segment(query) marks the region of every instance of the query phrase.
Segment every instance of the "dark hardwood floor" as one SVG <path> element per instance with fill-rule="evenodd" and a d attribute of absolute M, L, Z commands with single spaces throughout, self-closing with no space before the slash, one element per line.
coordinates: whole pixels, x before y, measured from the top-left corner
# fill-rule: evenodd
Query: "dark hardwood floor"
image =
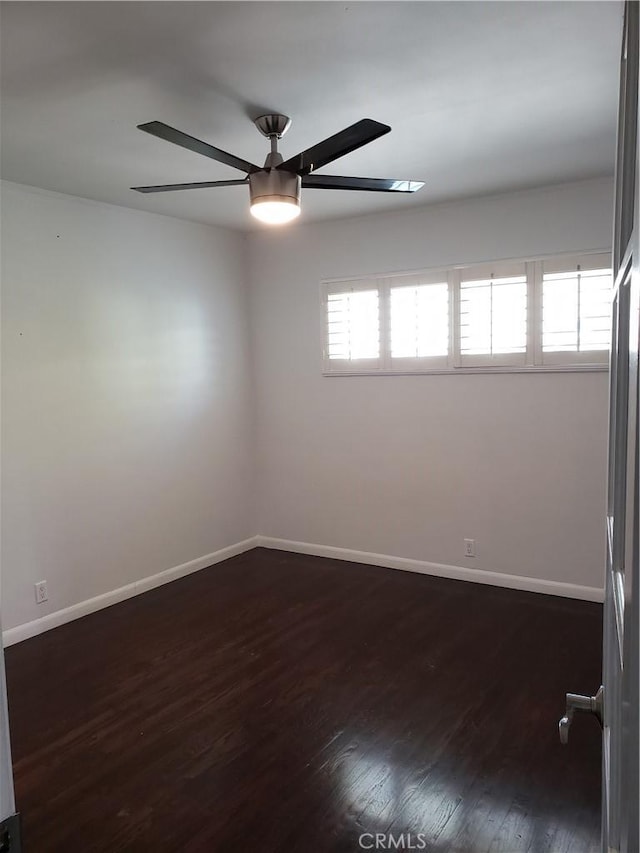
<path fill-rule="evenodd" d="M 575 718 L 567 748 L 559 744 L 557 729 L 565 691 L 595 691 L 600 682 L 601 609 L 599 605 L 261 549 L 255 550 L 7 649 L 6 657 L 17 802 L 23 817 L 24 853 L 114 851 L 206 853 L 349 853 L 378 846 L 403 839 L 399 849 L 424 849 L 433 853 L 481 851 L 598 851 L 600 806 L 600 732 L 594 718 Z"/>

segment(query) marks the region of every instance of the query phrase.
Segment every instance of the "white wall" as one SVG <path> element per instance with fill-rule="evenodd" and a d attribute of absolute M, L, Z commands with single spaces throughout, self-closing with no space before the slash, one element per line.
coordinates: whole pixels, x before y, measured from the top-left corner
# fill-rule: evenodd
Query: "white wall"
<path fill-rule="evenodd" d="M 3 625 L 7 630 L 229 546 L 255 534 L 596 587 L 602 586 L 607 374 L 349 377 L 321 377 L 319 279 L 557 252 L 606 248 L 610 242 L 611 180 L 601 180 L 350 220 L 256 232 L 248 236 L 10 184 L 2 185 Z M 472 563 L 462 557 L 462 538 L 476 538 L 479 555 Z M 49 603 L 35 605 L 33 583 L 48 580 Z"/>
<path fill-rule="evenodd" d="M 259 531 L 268 536 L 601 588 L 603 576 L 607 393 L 607 373 L 348 377 L 321 377 L 319 283 L 322 278 L 418 269 L 433 266 L 610 247 L 612 212 L 612 180 L 598 179 L 580 183 L 452 203 L 403 212 L 253 233 L 251 239 L 252 326 L 255 355 L 260 490 Z M 465 561 L 461 545 L 464 537 L 477 539 L 478 558 Z"/>
<path fill-rule="evenodd" d="M 4 183 L 2 190 L 3 365 L 2 370 L 3 628 L 10 628 L 217 550 L 253 535 L 255 525 L 250 509 L 253 482 L 251 400 L 244 256 L 246 238 L 236 233 Z M 35 605 L 33 583 L 41 578 L 48 581 L 49 603 Z"/>

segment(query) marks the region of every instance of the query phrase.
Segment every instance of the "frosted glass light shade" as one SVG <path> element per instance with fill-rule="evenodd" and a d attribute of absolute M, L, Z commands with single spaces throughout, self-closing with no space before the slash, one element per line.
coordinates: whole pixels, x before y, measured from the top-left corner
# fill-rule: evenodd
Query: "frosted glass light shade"
<path fill-rule="evenodd" d="M 280 200 L 266 200 L 262 201 L 258 200 L 252 203 L 250 210 L 252 215 L 257 219 L 268 224 L 283 224 L 291 221 L 299 216 L 300 212 L 300 207 L 298 203 L 294 198 L 284 197 Z"/>

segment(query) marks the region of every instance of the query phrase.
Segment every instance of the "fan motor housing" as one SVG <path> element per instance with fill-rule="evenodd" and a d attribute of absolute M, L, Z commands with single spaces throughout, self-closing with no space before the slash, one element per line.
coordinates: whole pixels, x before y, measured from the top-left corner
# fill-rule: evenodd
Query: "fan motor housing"
<path fill-rule="evenodd" d="M 301 178 L 296 174 L 282 170 L 272 169 L 263 169 L 249 175 L 250 198 L 252 204 L 258 202 L 281 201 L 284 197 L 290 199 L 295 203 L 300 204 Z"/>

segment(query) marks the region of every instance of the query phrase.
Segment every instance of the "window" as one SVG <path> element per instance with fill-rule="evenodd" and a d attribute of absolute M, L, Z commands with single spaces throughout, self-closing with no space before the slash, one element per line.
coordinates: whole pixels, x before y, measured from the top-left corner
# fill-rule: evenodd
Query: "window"
<path fill-rule="evenodd" d="M 388 362 L 391 368 L 403 372 L 420 369 L 446 368 L 450 350 L 449 333 L 449 286 L 446 274 L 424 274 L 420 276 L 409 276 L 383 280 L 381 284 L 383 305 L 389 305 L 389 347 Z"/>
<path fill-rule="evenodd" d="M 603 266 L 601 258 L 592 256 L 563 262 L 542 262 L 542 347 L 543 363 L 568 363 L 594 360 L 597 353 L 607 353 L 610 345 L 611 319 L 611 302 L 612 270 Z"/>
<path fill-rule="evenodd" d="M 328 295 L 328 350 L 330 359 L 350 360 L 379 358 L 379 324 L 378 291 L 370 290 L 350 291 Z"/>
<path fill-rule="evenodd" d="M 448 283 L 393 287 L 390 290 L 391 330 L 391 358 L 412 358 L 448 356 Z"/>
<path fill-rule="evenodd" d="M 459 290 L 460 363 L 475 366 L 491 366 L 511 364 L 524 364 L 527 347 L 527 280 L 524 262 L 510 270 L 501 265 L 485 269 L 471 268 L 461 271 Z M 480 279 L 478 273 L 485 273 Z"/>
<path fill-rule="evenodd" d="M 364 282 L 354 283 L 344 282 L 326 290 L 326 343 L 325 350 L 330 369 L 338 370 L 355 365 L 362 369 L 380 368 L 380 322 L 379 289 L 377 284 Z"/>
<path fill-rule="evenodd" d="M 608 362 L 612 276 L 608 253 L 527 261 L 511 261 L 365 279 L 323 282 L 323 367 L 325 374 L 438 372 L 483 369 L 554 369 L 604 366 Z"/>

